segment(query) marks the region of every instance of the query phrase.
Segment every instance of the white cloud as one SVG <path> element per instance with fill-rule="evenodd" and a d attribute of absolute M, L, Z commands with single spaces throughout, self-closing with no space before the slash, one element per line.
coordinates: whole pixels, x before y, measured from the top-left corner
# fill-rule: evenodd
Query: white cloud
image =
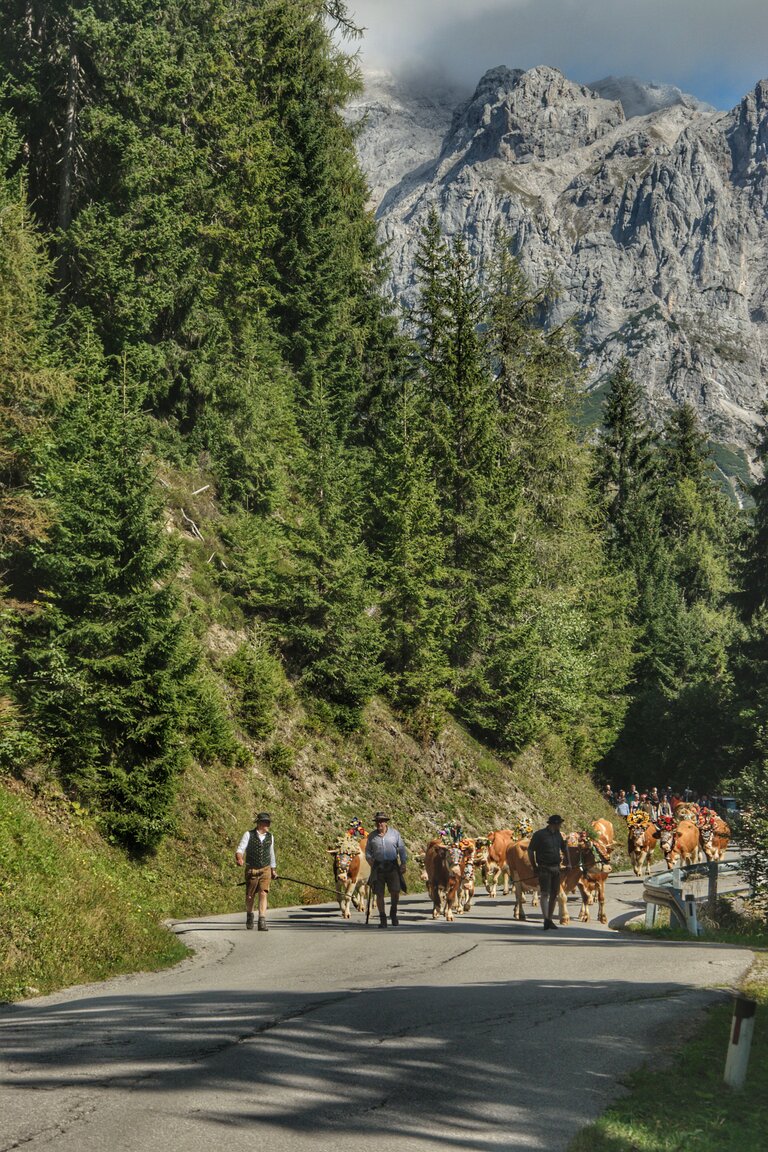
<path fill-rule="evenodd" d="M 350 10 L 367 30 L 361 49 L 364 65 L 399 71 L 423 67 L 444 70 L 452 79 L 471 87 L 485 70 L 498 64 L 526 68 L 545 63 L 559 68 L 572 79 L 583 83 L 609 74 L 637 76 L 644 80 L 673 83 L 724 108 L 734 102 L 768 72 L 765 48 L 768 41 L 768 3 L 764 0 L 475 0 L 350 0 Z"/>

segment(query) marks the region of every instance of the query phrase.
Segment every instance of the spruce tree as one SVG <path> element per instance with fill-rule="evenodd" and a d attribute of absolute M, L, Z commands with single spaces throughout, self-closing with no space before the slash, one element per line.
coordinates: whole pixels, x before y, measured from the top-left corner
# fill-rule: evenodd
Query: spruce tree
<path fill-rule="evenodd" d="M 173 582 L 175 558 L 162 525 L 152 463 L 146 452 L 146 423 L 111 381 L 91 378 L 59 415 L 57 438 L 39 450 L 35 464 L 35 486 L 48 507 L 51 523 L 47 536 L 31 545 L 28 579 L 36 590 L 36 610 L 25 623 L 19 657 L 19 691 L 30 721 L 48 748 L 68 788 L 101 813 L 106 830 L 118 840 L 141 852 L 154 847 L 171 825 L 173 800 L 184 753 L 179 731 L 184 708 L 184 696 L 196 663 L 196 650 L 186 632 Z"/>

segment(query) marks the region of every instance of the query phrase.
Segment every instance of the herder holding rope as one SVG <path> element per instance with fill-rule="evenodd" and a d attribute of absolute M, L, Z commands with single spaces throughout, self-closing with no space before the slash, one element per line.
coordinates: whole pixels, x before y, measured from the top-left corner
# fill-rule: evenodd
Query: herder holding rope
<path fill-rule="evenodd" d="M 258 931 L 267 931 L 266 917 L 269 891 L 271 880 L 276 878 L 276 860 L 274 846 L 274 838 L 270 830 L 271 818 L 268 812 L 260 812 L 256 818 L 256 826 L 253 830 L 244 832 L 236 851 L 236 861 L 239 866 L 245 865 L 246 893 L 246 928 L 252 930 L 254 926 L 253 910 L 256 893 L 258 893 Z"/>

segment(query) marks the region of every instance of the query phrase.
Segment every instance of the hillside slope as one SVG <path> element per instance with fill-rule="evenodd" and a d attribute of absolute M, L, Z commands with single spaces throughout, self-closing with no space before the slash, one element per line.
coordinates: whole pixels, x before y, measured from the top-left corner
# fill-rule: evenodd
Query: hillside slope
<path fill-rule="evenodd" d="M 175 833 L 164 840 L 155 856 L 135 862 L 101 838 L 90 815 L 68 800 L 52 779 L 0 782 L 0 865 L 3 911 L 0 927 L 0 999 L 15 999 L 124 972 L 164 966 L 183 957 L 184 947 L 160 923 L 164 919 L 241 909 L 240 873 L 234 862 L 234 847 L 259 807 L 272 812 L 280 873 L 320 885 L 333 881 L 326 849 L 356 815 L 367 823 L 376 807 L 387 806 L 411 850 L 418 850 L 447 818 L 458 817 L 467 831 L 486 832 L 524 814 L 537 821 L 551 809 L 560 809 L 572 825 L 583 824 L 605 809 L 589 778 L 573 773 L 562 749 L 530 750 L 510 764 L 494 756 L 450 722 L 435 741 L 416 743 L 381 700 L 369 705 L 362 730 L 350 736 L 328 731 L 298 705 L 281 714 L 273 740 L 254 749 L 251 762 L 235 769 L 193 767 L 185 775 L 177 805 Z M 326 900 L 326 895 L 288 883 L 274 885 L 272 903 L 279 905 Z"/>

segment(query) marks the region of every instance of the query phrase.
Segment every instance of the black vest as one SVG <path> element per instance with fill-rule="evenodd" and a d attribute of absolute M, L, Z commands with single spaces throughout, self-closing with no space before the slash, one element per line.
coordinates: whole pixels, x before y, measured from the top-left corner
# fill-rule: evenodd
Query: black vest
<path fill-rule="evenodd" d="M 264 868 L 270 865 L 271 851 L 273 840 L 272 832 L 267 831 L 262 842 L 259 838 L 257 831 L 253 828 L 250 832 L 250 836 L 245 853 L 245 865 L 249 868 Z"/>

